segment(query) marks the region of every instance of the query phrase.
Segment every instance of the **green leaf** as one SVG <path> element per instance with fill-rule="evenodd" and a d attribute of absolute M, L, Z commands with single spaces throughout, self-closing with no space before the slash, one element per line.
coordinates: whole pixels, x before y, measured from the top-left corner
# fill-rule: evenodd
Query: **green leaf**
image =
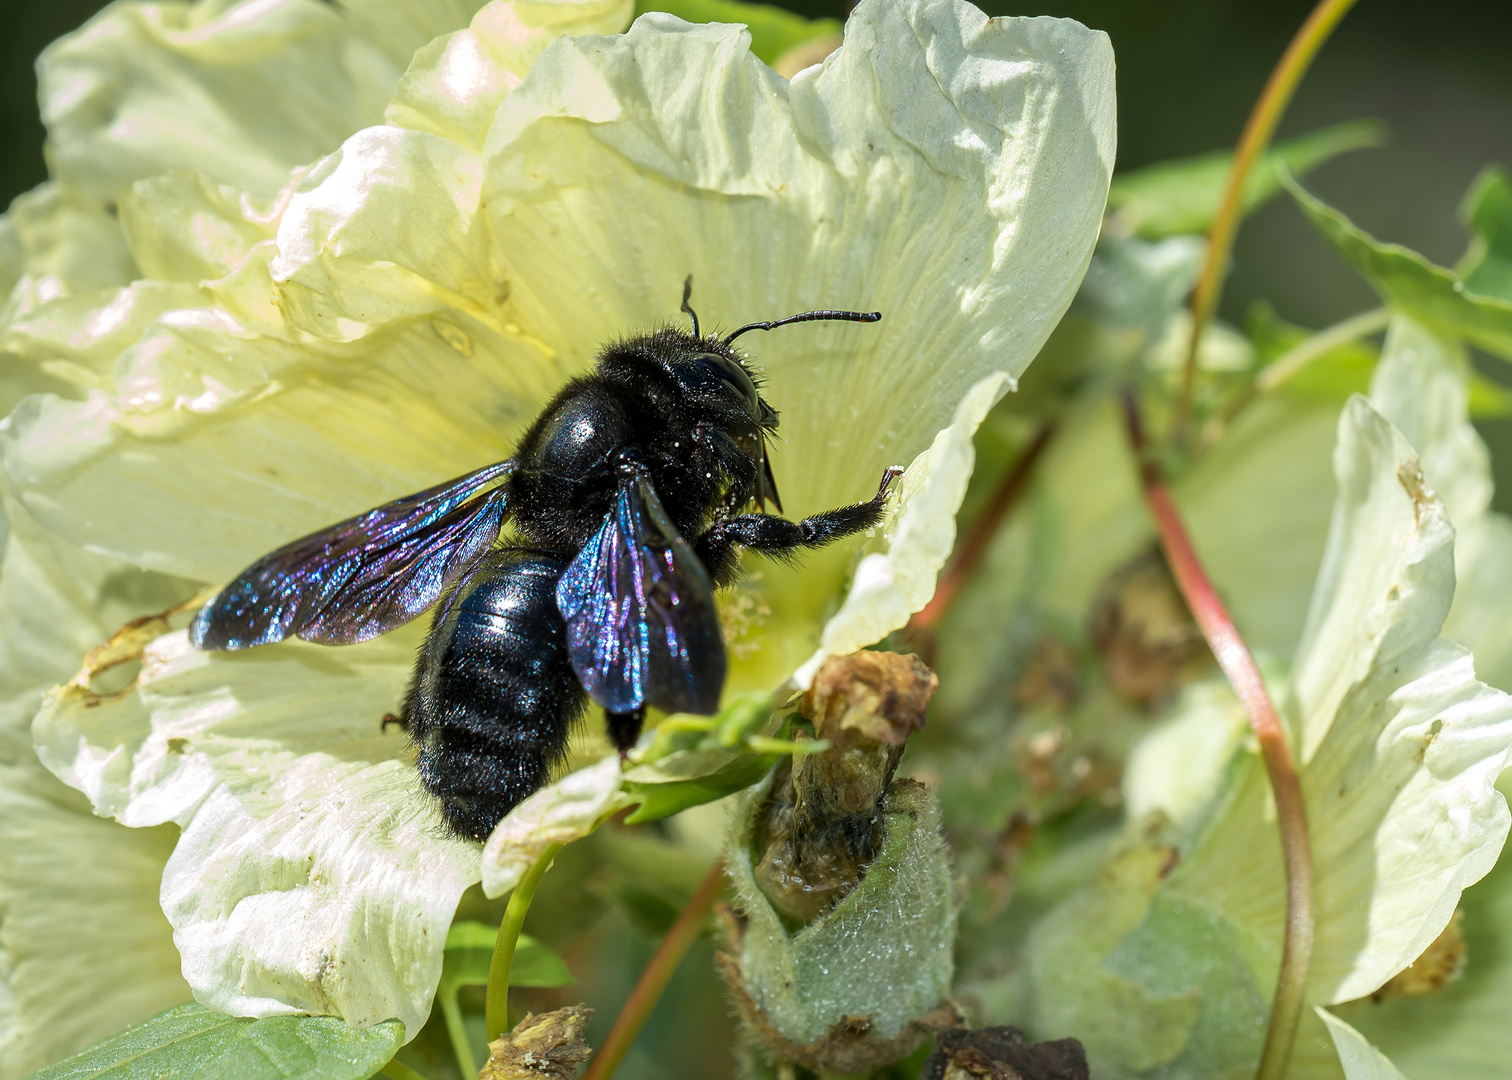
<path fill-rule="evenodd" d="M 174 1007 L 36 1075 L 31 1080 L 221 1080 L 366 1080 L 391 1059 L 404 1040 L 404 1025 L 395 1019 L 357 1031 L 336 1017 L 287 1016 L 258 1019 L 226 1016 L 192 1003 Z"/>
<path fill-rule="evenodd" d="M 636 3 L 636 17 L 648 11 L 663 11 L 695 23 L 735 23 L 747 25 L 751 36 L 753 53 L 766 64 L 773 64 L 784 54 L 801 44 L 824 37 L 839 37 L 843 31 L 843 23 L 831 18 L 810 20 L 773 5 L 748 3 L 737 0 L 651 0 Z"/>
<path fill-rule="evenodd" d="M 714 773 L 682 781 L 656 784 L 625 782 L 624 788 L 630 796 L 639 800 L 640 804 L 625 820 L 628 825 L 659 820 L 694 806 L 717 800 L 756 783 L 776 764 L 780 754 L 745 753 Z"/>
<path fill-rule="evenodd" d="M 481 922 L 461 921 L 453 924 L 448 933 L 443 963 L 442 986 L 451 988 L 487 984 L 492 953 L 499 928 Z M 526 987 L 554 987 L 574 984 L 575 980 L 566 963 L 559 955 L 535 938 L 522 933 L 518 938 L 510 970 L 510 985 Z"/>
<path fill-rule="evenodd" d="M 1474 294 L 1452 272 L 1432 263 L 1418 253 L 1400 245 L 1380 242 L 1358 227 L 1340 211 L 1327 205 L 1287 176 L 1285 183 L 1312 224 L 1389 304 L 1418 321 L 1452 337 L 1459 338 L 1512 361 L 1512 301 Z"/>
<path fill-rule="evenodd" d="M 1354 340 L 1339 345 L 1323 353 L 1281 384 L 1280 391 L 1301 400 L 1344 403 L 1354 393 L 1368 393 L 1371 378 L 1379 358 L 1379 349 L 1366 341 Z M 1313 336 L 1315 332 L 1287 322 L 1279 317 L 1268 303 L 1259 300 L 1247 313 L 1245 331 L 1254 346 L 1262 368 Z"/>
<path fill-rule="evenodd" d="M 563 959 L 544 944 L 526 934 L 520 934 L 510 970 L 510 984 L 514 986 L 531 987 L 554 987 L 574 984 L 575 980 Z"/>
<path fill-rule="evenodd" d="M 1503 167 L 1491 166 L 1482 171 L 1472 184 L 1461 206 L 1460 217 L 1473 234 L 1472 243 L 1458 269 L 1465 286 L 1476 293 L 1512 301 L 1512 183 Z"/>
<path fill-rule="evenodd" d="M 449 950 L 444 954 L 442 973 L 439 986 L 443 992 L 454 992 L 458 987 L 488 985 L 492 949 L 462 949 Z M 515 984 L 514 969 L 511 964 L 511 984 Z"/>
<path fill-rule="evenodd" d="M 499 927 L 473 920 L 462 920 L 452 924 L 449 929 L 444 947 L 446 951 L 477 949 L 493 950 L 496 942 Z"/>
<path fill-rule="evenodd" d="M 1095 1075 L 1123 1075 L 1148 1071 L 1177 1058 L 1189 1042 L 1203 1005 L 1201 990 L 1194 986 L 1152 990 L 1110 969 L 1106 962 L 1123 938 L 1143 923 L 1172 859 L 1170 849 L 1139 846 L 1118 853 L 1093 880 L 1037 923 L 1028 938 L 1025 967 L 1031 997 L 1027 1015 L 1038 1031 L 1074 1031 L 1085 1047 Z"/>
<path fill-rule="evenodd" d="M 1148 239 L 1206 232 L 1219 205 L 1232 161 L 1231 151 L 1222 151 L 1156 164 L 1114 178 L 1107 206 L 1129 230 Z M 1301 175 L 1343 152 L 1382 145 L 1386 138 L 1386 127 L 1375 120 L 1357 120 L 1279 143 L 1268 150 L 1250 174 L 1244 193 L 1244 210 L 1251 211 L 1277 194 L 1281 187 L 1280 166 Z"/>

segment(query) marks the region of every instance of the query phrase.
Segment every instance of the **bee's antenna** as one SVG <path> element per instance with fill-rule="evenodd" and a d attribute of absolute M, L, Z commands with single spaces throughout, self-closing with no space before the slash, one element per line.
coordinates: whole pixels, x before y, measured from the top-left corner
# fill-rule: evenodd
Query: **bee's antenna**
<path fill-rule="evenodd" d="M 727 345 L 744 333 L 755 330 L 768 331 L 778 327 L 795 323 L 814 321 L 845 321 L 865 323 L 874 323 L 880 321 L 882 312 L 859 312 L 826 309 L 807 312 L 774 321 L 750 323 L 736 330 L 723 339 L 723 343 Z"/>
<path fill-rule="evenodd" d="M 701 337 L 699 321 L 695 311 L 691 307 L 689 302 L 692 288 L 692 276 L 690 273 L 685 280 L 681 306 L 681 310 L 689 315 L 692 323 L 693 336 L 697 338 Z"/>

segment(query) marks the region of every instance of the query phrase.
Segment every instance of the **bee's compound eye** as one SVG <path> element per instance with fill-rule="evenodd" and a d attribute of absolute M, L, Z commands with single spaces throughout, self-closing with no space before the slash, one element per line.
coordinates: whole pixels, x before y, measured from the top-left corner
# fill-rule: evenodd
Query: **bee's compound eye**
<path fill-rule="evenodd" d="M 755 386 L 746 371 L 737 363 L 728 357 L 713 353 L 696 354 L 695 359 L 739 391 L 753 410 L 760 410 L 759 400 Z"/>

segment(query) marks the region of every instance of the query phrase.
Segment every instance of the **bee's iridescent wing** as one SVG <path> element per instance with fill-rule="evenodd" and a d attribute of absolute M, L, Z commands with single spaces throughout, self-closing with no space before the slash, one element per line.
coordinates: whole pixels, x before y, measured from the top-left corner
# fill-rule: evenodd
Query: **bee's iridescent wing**
<path fill-rule="evenodd" d="M 725 676 L 726 663 L 711 580 L 702 563 L 671 523 L 648 477 L 638 475 L 621 480 L 616 508 L 560 578 L 556 600 L 567 626 L 568 652 L 575 671 L 591 697 L 607 711 L 626 714 L 647 704 L 668 712 L 716 713 Z"/>
<path fill-rule="evenodd" d="M 278 548 L 249 566 L 200 610 L 189 631 L 192 644 L 202 650 L 242 649 L 279 641 L 292 635 L 323 644 L 351 644 L 375 637 L 408 622 L 434 603 L 444 590 L 492 545 L 507 514 L 505 486 L 497 486 L 515 467 L 507 460 L 384 505 Z"/>

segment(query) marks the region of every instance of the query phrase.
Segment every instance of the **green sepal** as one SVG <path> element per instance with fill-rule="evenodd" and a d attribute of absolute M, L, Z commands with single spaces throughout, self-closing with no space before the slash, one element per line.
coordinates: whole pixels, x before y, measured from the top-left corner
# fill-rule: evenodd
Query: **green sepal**
<path fill-rule="evenodd" d="M 442 988 L 484 985 L 488 983 L 490 962 L 499 929 L 483 922 L 459 921 L 449 928 L 443 959 Z M 520 933 L 509 972 L 509 985 L 524 987 L 554 987 L 572 985 L 575 981 L 565 961 L 551 949 L 530 935 Z"/>
<path fill-rule="evenodd" d="M 1404 246 L 1379 241 L 1357 226 L 1340 211 L 1322 202 L 1288 174 L 1283 181 L 1317 231 L 1356 269 L 1389 305 L 1418 321 L 1449 336 L 1461 339 L 1512 361 L 1512 301 L 1472 293 L 1452 271 L 1436 265 Z"/>
<path fill-rule="evenodd" d="M 725 797 L 755 784 L 768 773 L 780 758 L 779 754 L 746 752 L 713 773 L 688 780 L 658 784 L 625 782 L 624 789 L 631 796 L 640 800 L 640 805 L 625 819 L 626 825 L 660 820 L 689 808 Z"/>
<path fill-rule="evenodd" d="M 363 1029 L 353 1029 L 337 1017 L 283 1016 L 258 1019 L 222 1015 L 193 1002 L 169 1009 L 35 1075 L 30 1080 L 205 1080 L 224 1077 L 239 1080 L 366 1080 L 389 1061 L 404 1041 L 404 1024 L 394 1019 Z"/>
<path fill-rule="evenodd" d="M 1125 227 L 1145 239 L 1206 232 L 1219 206 L 1232 159 L 1231 152 L 1222 151 L 1158 163 L 1113 178 L 1107 205 Z M 1244 191 L 1244 210 L 1248 213 L 1276 195 L 1281 190 L 1281 167 L 1300 175 L 1344 152 L 1381 145 L 1387 137 L 1386 127 L 1376 120 L 1356 120 L 1273 145 L 1251 172 Z"/>
<path fill-rule="evenodd" d="M 734 23 L 746 25 L 751 35 L 751 51 L 765 63 L 772 64 L 781 56 L 797 46 L 818 38 L 840 36 L 844 25 L 833 18 L 810 20 L 773 5 L 749 3 L 738 0 L 651 0 L 635 4 L 636 17 L 648 11 L 663 11 L 693 23 Z"/>

